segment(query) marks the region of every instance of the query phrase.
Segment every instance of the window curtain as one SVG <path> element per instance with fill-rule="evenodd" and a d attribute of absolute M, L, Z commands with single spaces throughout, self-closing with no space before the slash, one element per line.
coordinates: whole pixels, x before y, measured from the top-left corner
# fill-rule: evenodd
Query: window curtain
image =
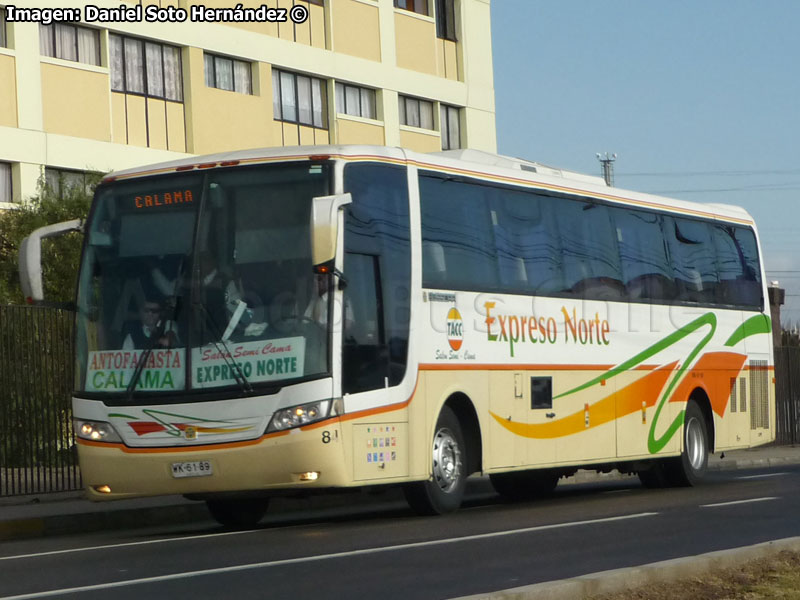
<path fill-rule="evenodd" d="M 78 61 L 77 42 L 77 31 L 75 27 L 71 25 L 59 24 L 55 24 L 55 41 L 56 49 L 55 56 L 62 59 L 74 61 Z"/>
<path fill-rule="evenodd" d="M 54 29 L 53 25 L 44 25 L 40 24 L 39 28 L 40 38 L 40 53 L 45 56 L 55 57 Z"/>
<path fill-rule="evenodd" d="M 313 126 L 320 128 L 326 128 L 327 122 L 327 100 L 323 81 L 318 79 L 312 79 L 312 86 L 313 118 Z"/>
<path fill-rule="evenodd" d="M 235 81 L 234 86 L 235 91 L 245 94 L 252 95 L 252 86 L 251 67 L 250 63 L 241 61 L 234 61 L 234 77 Z"/>
<path fill-rule="evenodd" d="M 311 79 L 303 76 L 297 76 L 298 96 L 298 105 L 299 111 L 298 122 L 303 124 L 312 125 L 313 123 L 312 104 Z"/>
<path fill-rule="evenodd" d="M 360 103 L 360 92 L 358 87 L 352 86 L 345 86 L 346 115 L 361 116 Z"/>
<path fill-rule="evenodd" d="M 77 29 L 77 42 L 78 60 L 83 63 L 100 66 L 99 32 L 97 30 L 81 27 Z"/>
<path fill-rule="evenodd" d="M 0 9 L 0 47 L 7 47 L 6 27 L 5 20 L 4 11 Z"/>
<path fill-rule="evenodd" d="M 272 69 L 273 107 L 273 119 L 282 119 L 282 108 L 281 85 L 280 73 L 276 70 Z"/>
<path fill-rule="evenodd" d="M 217 88 L 230 91 L 234 91 L 234 83 L 233 62 L 232 60 L 220 57 L 215 57 L 215 66 L 216 86 Z"/>
<path fill-rule="evenodd" d="M 161 98 L 165 97 L 164 88 L 164 72 L 162 56 L 162 48 L 160 44 L 150 43 L 145 43 L 147 92 L 148 96 L 158 97 Z"/>
<path fill-rule="evenodd" d="M 345 113 L 345 89 L 343 84 L 337 82 L 335 85 L 335 93 L 336 113 Z"/>
<path fill-rule="evenodd" d="M 215 83 L 214 68 L 214 57 L 208 54 L 204 54 L 204 61 L 205 83 L 206 87 L 216 87 Z"/>
<path fill-rule="evenodd" d="M 432 130 L 434 129 L 433 114 L 433 104 L 430 102 L 421 100 L 419 101 L 420 111 L 420 127 L 425 129 Z"/>
<path fill-rule="evenodd" d="M 111 89 L 114 91 L 125 91 L 123 52 L 123 42 L 121 37 L 116 35 L 109 35 L 109 50 L 110 62 L 109 66 L 111 83 Z"/>
<path fill-rule="evenodd" d="M 141 41 L 128 38 L 124 38 L 124 45 L 125 69 L 125 88 L 127 92 L 141 93 L 145 93 L 144 80 L 144 66 L 143 45 Z"/>
<path fill-rule="evenodd" d="M 164 83 L 166 99 L 183 102 L 182 80 L 181 65 L 180 48 L 169 46 L 163 46 Z"/>
<path fill-rule="evenodd" d="M 295 91 L 295 78 L 292 74 L 286 73 L 280 73 L 281 104 L 282 110 L 282 119 L 288 121 L 297 121 L 297 111 Z"/>
<path fill-rule="evenodd" d="M 407 125 L 415 127 L 420 127 L 420 102 L 416 99 L 407 98 L 406 100 L 407 116 L 406 114 L 407 121 Z"/>
<path fill-rule="evenodd" d="M 0 202 L 12 202 L 12 188 L 11 165 L 7 163 L 0 163 Z"/>
<path fill-rule="evenodd" d="M 373 119 L 377 119 L 376 110 L 376 94 L 374 90 L 361 88 L 361 106 L 362 116 L 366 118 Z"/>

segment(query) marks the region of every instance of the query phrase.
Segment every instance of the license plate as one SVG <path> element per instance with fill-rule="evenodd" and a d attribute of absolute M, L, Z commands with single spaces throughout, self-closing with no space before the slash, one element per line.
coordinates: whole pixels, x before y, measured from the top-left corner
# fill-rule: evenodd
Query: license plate
<path fill-rule="evenodd" d="M 210 461 L 190 461 L 186 462 L 181 462 L 171 463 L 172 473 L 174 478 L 192 477 L 209 476 L 213 474 L 212 466 Z"/>

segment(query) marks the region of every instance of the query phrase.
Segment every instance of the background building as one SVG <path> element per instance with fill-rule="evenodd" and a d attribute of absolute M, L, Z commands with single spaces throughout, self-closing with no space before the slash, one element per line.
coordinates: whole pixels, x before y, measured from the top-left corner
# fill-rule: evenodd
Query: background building
<path fill-rule="evenodd" d="M 213 23 L 193 21 L 170 23 L 135 21 L 87 22 L 86 3 L 101 8 L 119 8 L 121 3 L 107 0 L 65 3 L 59 0 L 20 0 L 12 4 L 19 8 L 80 8 L 83 21 L 51 24 L 12 21 L 0 0 L 0 207 L 33 195 L 41 175 L 54 187 L 82 184 L 85 172 L 126 168 L 181 156 L 254 147 L 352 143 L 398 145 L 425 152 L 464 147 L 496 152 L 493 78 L 490 27 L 490 0 L 152 0 L 152 4 L 189 10 L 197 4 L 210 8 L 256 7 L 286 8 L 302 4 L 309 12 L 304 23 Z M 142 2 L 126 2 L 130 9 Z"/>

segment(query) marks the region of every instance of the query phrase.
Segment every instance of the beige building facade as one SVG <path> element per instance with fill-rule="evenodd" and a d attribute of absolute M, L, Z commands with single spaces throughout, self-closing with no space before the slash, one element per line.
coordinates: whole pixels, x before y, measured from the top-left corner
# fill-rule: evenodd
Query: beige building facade
<path fill-rule="evenodd" d="M 35 194 L 42 176 L 54 186 L 80 183 L 85 172 L 127 168 L 189 155 L 257 147 L 353 143 L 401 146 L 425 153 L 464 147 L 496 152 L 495 116 L 490 27 L 490 0 L 223 0 L 163 0 L 159 3 L 116 2 L 105 0 L 83 3 L 42 0 L 9 2 L 0 1 L 0 207 L 9 206 Z M 287 17 L 285 22 L 266 21 L 264 5 Z M 80 13 L 57 14 L 68 4 Z"/>

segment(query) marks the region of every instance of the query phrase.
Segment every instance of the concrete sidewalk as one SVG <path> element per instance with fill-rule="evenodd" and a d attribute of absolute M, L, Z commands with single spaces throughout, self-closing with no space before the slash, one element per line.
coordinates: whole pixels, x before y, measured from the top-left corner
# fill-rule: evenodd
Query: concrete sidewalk
<path fill-rule="evenodd" d="M 80 492 L 19 497 L 0 498 L 0 540 L 7 540 L 114 529 L 140 528 L 144 526 L 163 526 L 197 522 L 214 525 L 204 503 L 190 501 L 178 496 L 146 498 L 99 503 L 88 502 Z M 779 468 L 786 465 L 800 464 L 800 446 L 770 446 L 746 450 L 740 450 L 712 455 L 709 460 L 709 470 L 760 468 Z M 403 497 L 396 488 L 379 495 L 356 492 L 292 499 L 275 498 L 270 504 L 270 513 L 299 513 L 303 511 L 358 505 L 364 506 L 388 500 L 399 500 Z M 579 471 L 576 475 L 561 481 L 559 486 L 572 484 L 635 478 L 617 473 L 599 474 L 589 471 Z M 472 492 L 492 493 L 488 478 L 471 478 L 468 482 Z"/>

